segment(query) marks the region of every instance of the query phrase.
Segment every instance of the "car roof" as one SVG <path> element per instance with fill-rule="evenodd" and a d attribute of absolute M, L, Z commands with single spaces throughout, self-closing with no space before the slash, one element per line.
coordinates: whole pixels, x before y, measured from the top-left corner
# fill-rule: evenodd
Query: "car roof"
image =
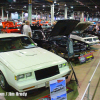
<path fill-rule="evenodd" d="M 1 38 L 14 37 L 25 36 L 27 36 L 23 34 L 11 33 L 2 33 L 4 34 L 0 34 L 0 38 Z"/>

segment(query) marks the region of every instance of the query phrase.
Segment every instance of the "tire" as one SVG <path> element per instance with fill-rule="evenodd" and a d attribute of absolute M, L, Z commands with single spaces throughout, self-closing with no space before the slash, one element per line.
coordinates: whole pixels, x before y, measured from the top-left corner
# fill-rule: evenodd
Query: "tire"
<path fill-rule="evenodd" d="M 3 90 L 8 91 L 10 90 L 10 87 L 5 78 L 2 72 L 0 72 L 0 85 Z"/>

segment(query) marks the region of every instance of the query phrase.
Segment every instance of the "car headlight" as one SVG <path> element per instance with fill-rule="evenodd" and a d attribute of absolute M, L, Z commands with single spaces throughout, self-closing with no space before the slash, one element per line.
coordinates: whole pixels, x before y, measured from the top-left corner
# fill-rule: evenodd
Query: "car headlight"
<path fill-rule="evenodd" d="M 32 72 L 28 72 L 30 73 L 26 73 L 26 77 L 28 77 L 32 76 Z"/>
<path fill-rule="evenodd" d="M 64 63 L 57 66 L 60 68 L 64 67 L 68 65 L 67 61 L 66 63 Z"/>
<path fill-rule="evenodd" d="M 32 72 L 30 72 L 28 73 L 22 74 L 15 76 L 15 80 L 23 79 L 24 78 L 31 77 L 32 76 Z"/>
<path fill-rule="evenodd" d="M 17 80 L 22 79 L 25 77 L 25 74 L 22 74 L 17 76 Z"/>
<path fill-rule="evenodd" d="M 62 68 L 62 64 L 61 64 L 57 66 L 60 68 Z"/>

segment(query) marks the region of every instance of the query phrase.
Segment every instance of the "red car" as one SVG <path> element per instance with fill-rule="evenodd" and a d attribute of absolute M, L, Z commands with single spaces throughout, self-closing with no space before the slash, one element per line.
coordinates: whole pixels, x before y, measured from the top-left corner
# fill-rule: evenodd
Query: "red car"
<path fill-rule="evenodd" d="M 15 26 L 13 22 L 8 21 L 6 22 L 2 22 L 3 28 L 2 30 L 1 28 L 1 33 L 17 33 L 21 34 L 21 31 L 19 26 Z"/>

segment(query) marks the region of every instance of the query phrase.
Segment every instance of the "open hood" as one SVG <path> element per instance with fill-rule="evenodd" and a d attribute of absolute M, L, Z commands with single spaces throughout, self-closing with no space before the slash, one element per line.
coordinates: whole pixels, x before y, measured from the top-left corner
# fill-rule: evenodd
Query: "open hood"
<path fill-rule="evenodd" d="M 10 21 L 5 21 L 7 22 L 2 22 L 3 28 L 8 27 L 13 27 L 14 25 L 14 23 Z"/>
<path fill-rule="evenodd" d="M 78 20 L 62 20 L 58 21 L 51 32 L 51 36 L 50 34 L 51 38 L 53 36 L 59 36 L 57 35 L 61 36 L 62 35 L 67 36 L 72 32 L 75 27 L 79 22 Z"/>
<path fill-rule="evenodd" d="M 93 24 L 92 22 L 80 22 L 80 24 L 79 22 L 75 28 L 72 33 L 78 32 L 76 33 L 82 33 L 85 29 L 89 28 L 87 27 Z"/>

